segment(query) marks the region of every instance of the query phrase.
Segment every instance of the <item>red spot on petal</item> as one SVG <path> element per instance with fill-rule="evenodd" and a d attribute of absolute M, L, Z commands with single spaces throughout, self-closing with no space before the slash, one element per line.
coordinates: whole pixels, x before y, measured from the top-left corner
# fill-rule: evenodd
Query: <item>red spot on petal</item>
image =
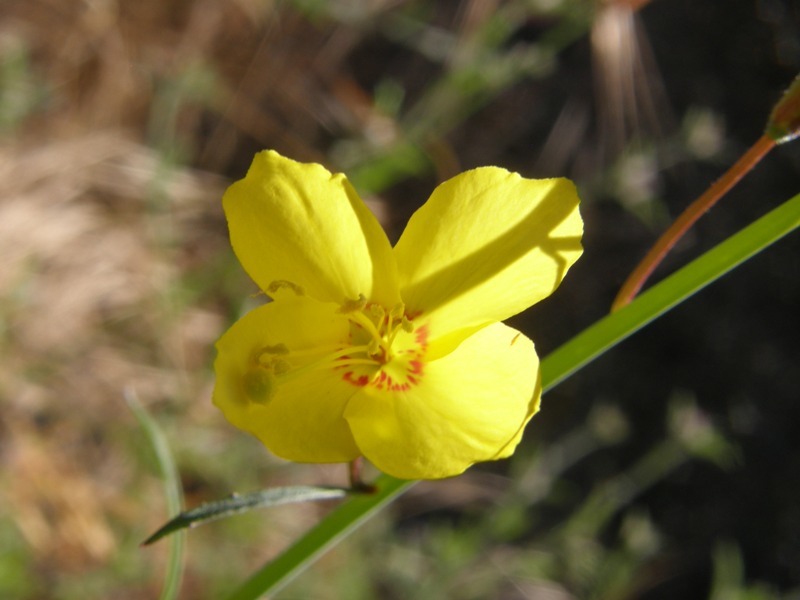
<path fill-rule="evenodd" d="M 423 363 L 418 360 L 409 361 L 410 370 L 408 371 L 413 374 L 421 374 L 423 370 Z"/>
<path fill-rule="evenodd" d="M 427 348 L 427 343 L 429 334 L 429 330 L 428 325 L 423 325 L 416 330 L 415 335 L 415 341 L 420 345 Z"/>
<path fill-rule="evenodd" d="M 343 379 L 349 383 L 358 387 L 362 387 L 366 386 L 369 382 L 369 378 L 367 375 L 363 375 L 356 377 L 352 371 L 349 371 L 344 374 Z"/>

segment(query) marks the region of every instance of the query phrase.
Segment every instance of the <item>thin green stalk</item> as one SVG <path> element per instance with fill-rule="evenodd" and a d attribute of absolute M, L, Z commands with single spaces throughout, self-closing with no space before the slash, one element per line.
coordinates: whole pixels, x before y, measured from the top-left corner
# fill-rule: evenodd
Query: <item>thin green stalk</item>
<path fill-rule="evenodd" d="M 135 394 L 131 389 L 125 389 L 124 394 L 125 400 L 144 431 L 153 449 L 160 469 L 163 482 L 168 514 L 179 514 L 183 508 L 183 501 L 182 488 L 179 473 L 166 437 L 156 422 L 152 419 Z M 168 560 L 160 600 L 174 600 L 178 597 L 183 573 L 183 560 L 185 541 L 185 532 L 181 531 L 171 537 Z"/>

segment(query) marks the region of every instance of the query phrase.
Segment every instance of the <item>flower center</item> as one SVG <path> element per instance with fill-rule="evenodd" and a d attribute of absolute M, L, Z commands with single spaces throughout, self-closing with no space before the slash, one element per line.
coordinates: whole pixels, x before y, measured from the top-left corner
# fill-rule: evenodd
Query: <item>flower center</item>
<path fill-rule="evenodd" d="M 415 327 L 405 314 L 405 308 L 402 303 L 398 304 L 389 311 L 380 305 L 368 303 L 362 294 L 359 300 L 345 303 L 341 310 L 347 317 L 351 324 L 350 342 L 354 344 L 357 353 L 361 353 L 361 347 L 366 345 L 365 360 L 380 365 L 388 363 L 394 356 L 393 345 L 400 332 L 413 333 Z"/>
<path fill-rule="evenodd" d="M 311 348 L 304 350 L 291 350 L 284 344 L 260 347 L 252 356 L 249 368 L 243 376 L 244 391 L 252 402 L 265 403 L 271 399 L 279 385 L 322 369 L 331 369 L 341 374 L 342 380 L 357 387 L 372 385 L 378 389 L 392 391 L 405 391 L 416 385 L 423 374 L 423 362 L 427 346 L 428 326 L 415 327 L 408 317 L 402 302 L 389 310 L 380 305 L 368 302 L 362 294 L 359 299 L 345 302 L 339 311 L 350 323 L 347 338 L 332 346 Z"/>
<path fill-rule="evenodd" d="M 368 385 L 391 391 L 404 391 L 416 384 L 422 374 L 424 357 L 427 346 L 427 326 L 416 327 L 409 318 L 402 303 L 395 305 L 390 311 L 378 304 L 369 303 L 361 295 L 358 300 L 345 303 L 340 310 L 350 321 L 349 352 L 335 367 L 342 371 L 342 380 L 359 387 Z"/>

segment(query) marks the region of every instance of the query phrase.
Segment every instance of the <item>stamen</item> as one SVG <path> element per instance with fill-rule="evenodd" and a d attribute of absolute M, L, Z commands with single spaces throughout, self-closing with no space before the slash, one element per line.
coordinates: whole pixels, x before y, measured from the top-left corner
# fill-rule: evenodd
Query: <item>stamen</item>
<path fill-rule="evenodd" d="M 405 314 L 405 305 L 402 303 L 398 303 L 391 309 L 390 315 L 393 320 L 399 320 L 403 318 Z"/>
<path fill-rule="evenodd" d="M 394 328 L 391 332 L 387 343 L 390 348 L 392 346 L 398 334 L 402 330 L 411 333 L 415 330 L 412 322 L 408 320 L 404 314 L 400 323 L 400 324 Z"/>
<path fill-rule="evenodd" d="M 370 315 L 375 318 L 376 322 L 380 324 L 386 316 L 386 311 L 381 305 L 377 304 L 370 304 L 369 309 Z"/>
<path fill-rule="evenodd" d="M 279 376 L 278 383 L 289 381 L 307 373 L 325 367 L 334 367 L 347 366 L 351 364 L 366 364 L 375 365 L 375 360 L 365 360 L 362 362 L 355 362 L 361 359 L 349 359 L 350 355 L 368 351 L 368 346 L 363 345 L 361 346 L 353 346 L 342 348 L 335 352 L 329 354 L 307 365 L 292 369 L 291 366 L 286 370 L 279 373 L 276 370 L 275 374 Z"/>
<path fill-rule="evenodd" d="M 295 293 L 298 296 L 304 296 L 305 294 L 303 288 L 297 284 L 286 280 L 275 280 L 268 285 L 266 292 L 271 295 L 282 289 L 288 289 Z"/>
<path fill-rule="evenodd" d="M 355 365 L 362 365 L 377 366 L 378 364 L 375 360 L 371 359 L 344 359 L 340 361 L 337 361 L 336 366 L 337 368 L 341 367 L 345 367 Z"/>
<path fill-rule="evenodd" d="M 356 313 L 362 311 L 366 307 L 367 303 L 366 297 L 360 293 L 358 299 L 354 300 L 350 299 L 346 299 L 340 308 L 338 312 L 345 314 Z"/>
<path fill-rule="evenodd" d="M 376 338 L 372 338 L 369 343 L 367 352 L 369 356 L 374 356 L 380 354 L 382 350 L 381 342 Z"/>
<path fill-rule="evenodd" d="M 371 337 L 375 340 L 386 350 L 388 349 L 383 342 L 382 336 L 373 322 L 369 319 L 361 312 L 356 312 L 348 315 L 349 319 L 360 326 L 369 333 Z"/>
<path fill-rule="evenodd" d="M 412 333 L 414 330 L 414 326 L 412 322 L 404 315 L 402 318 L 401 327 L 405 332 Z"/>

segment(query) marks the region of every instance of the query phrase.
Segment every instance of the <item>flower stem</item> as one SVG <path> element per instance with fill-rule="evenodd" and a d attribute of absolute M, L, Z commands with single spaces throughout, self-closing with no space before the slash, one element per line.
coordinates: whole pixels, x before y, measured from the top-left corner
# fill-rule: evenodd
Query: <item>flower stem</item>
<path fill-rule="evenodd" d="M 612 313 L 630 303 L 655 269 L 660 264 L 667 253 L 696 221 L 716 204 L 719 199 L 723 196 L 769 152 L 776 144 L 775 140 L 765 134 L 755 142 L 747 152 L 719 179 L 703 194 L 688 207 L 659 239 L 629 276 L 618 293 L 612 305 Z"/>
<path fill-rule="evenodd" d="M 718 180 L 699 198 L 685 210 L 666 232 L 660 238 L 624 283 L 612 305 L 612 313 L 630 303 L 653 271 L 662 261 L 665 255 L 695 222 L 706 212 L 767 154 L 775 145 L 784 144 L 800 136 L 800 75 L 798 75 L 781 97 L 774 107 L 768 119 L 764 135 Z"/>
<path fill-rule="evenodd" d="M 364 493 L 373 493 L 375 490 L 375 486 L 365 483 L 362 478 L 362 473 L 363 457 L 359 456 L 348 464 L 350 487 L 352 491 Z"/>

